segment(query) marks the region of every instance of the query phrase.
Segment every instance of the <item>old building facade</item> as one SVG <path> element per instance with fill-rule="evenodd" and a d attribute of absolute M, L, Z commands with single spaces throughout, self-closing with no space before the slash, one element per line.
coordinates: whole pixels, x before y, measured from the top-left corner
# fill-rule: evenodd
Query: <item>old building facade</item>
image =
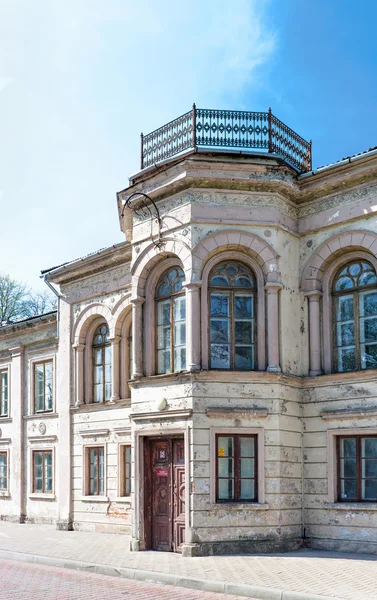
<path fill-rule="evenodd" d="M 225 552 L 269 552 L 302 546 L 377 553 L 377 151 L 371 151 L 317 170 L 300 169 L 286 154 L 273 151 L 202 148 L 196 143 L 194 148 L 153 162 L 131 178 L 129 187 L 118 194 L 119 223 L 126 241 L 76 261 L 45 271 L 44 278 L 59 294 L 59 311 L 0 328 L 0 518 L 22 522 L 51 522 L 63 529 L 92 529 L 129 535 L 131 548 L 181 551 L 186 556 Z"/>

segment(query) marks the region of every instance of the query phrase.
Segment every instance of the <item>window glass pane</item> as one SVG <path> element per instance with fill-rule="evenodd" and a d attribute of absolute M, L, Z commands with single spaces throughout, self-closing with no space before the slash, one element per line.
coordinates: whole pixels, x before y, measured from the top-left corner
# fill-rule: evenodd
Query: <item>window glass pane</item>
<path fill-rule="evenodd" d="M 377 342 L 377 317 L 371 318 L 360 319 L 360 342 Z"/>
<path fill-rule="evenodd" d="M 254 367 L 253 348 L 252 346 L 248 347 L 244 347 L 236 346 L 235 349 L 235 370 L 252 370 Z"/>
<path fill-rule="evenodd" d="M 254 446 L 255 442 L 254 438 L 248 437 L 241 437 L 240 439 L 239 437 L 240 451 L 240 456 L 243 457 L 254 457 Z"/>
<path fill-rule="evenodd" d="M 158 373 L 160 374 L 165 373 L 169 373 L 170 371 L 170 351 L 169 349 L 167 350 L 160 350 L 157 352 L 158 364 Z"/>
<path fill-rule="evenodd" d="M 234 315 L 236 319 L 251 319 L 253 316 L 253 296 L 243 295 L 235 295 L 234 304 Z"/>
<path fill-rule="evenodd" d="M 157 345 L 158 349 L 161 349 L 170 348 L 170 333 L 171 331 L 170 326 L 159 326 L 157 330 Z"/>
<path fill-rule="evenodd" d="M 253 287 L 253 283 L 252 278 L 246 275 L 241 275 L 235 279 L 235 287 L 244 288 L 248 288 Z"/>
<path fill-rule="evenodd" d="M 344 277 L 344 276 L 339 278 L 335 285 L 335 289 L 336 291 L 340 291 L 348 289 L 352 289 L 354 286 L 353 280 L 349 277 Z"/>
<path fill-rule="evenodd" d="M 254 478 L 254 459 L 252 458 L 241 458 L 240 461 L 240 474 L 241 478 Z"/>
<path fill-rule="evenodd" d="M 234 465 L 233 463 L 234 459 L 232 458 L 218 458 L 218 477 L 222 478 L 226 478 L 233 477 L 234 475 Z"/>
<path fill-rule="evenodd" d="M 109 383 L 111 384 L 112 375 L 112 371 L 111 364 L 106 364 L 105 367 L 105 383 Z"/>
<path fill-rule="evenodd" d="M 347 458 L 356 458 L 356 438 L 343 438 L 345 439 L 341 439 L 341 456 Z"/>
<path fill-rule="evenodd" d="M 95 348 L 93 351 L 94 366 L 95 365 L 102 365 L 102 352 L 103 352 L 102 348 Z"/>
<path fill-rule="evenodd" d="M 235 344 L 248 344 L 246 345 L 252 344 L 253 340 L 253 336 L 252 321 L 235 321 Z"/>
<path fill-rule="evenodd" d="M 174 307 L 174 320 L 177 321 L 182 321 L 186 319 L 186 300 L 184 296 L 179 296 L 179 297 L 173 299 Z"/>
<path fill-rule="evenodd" d="M 219 479 L 218 482 L 218 498 L 221 500 L 232 500 L 234 497 L 234 480 L 232 479 Z"/>
<path fill-rule="evenodd" d="M 105 400 L 109 400 L 111 399 L 112 391 L 112 387 L 111 383 L 106 383 L 105 386 Z"/>
<path fill-rule="evenodd" d="M 162 301 L 158 303 L 157 308 L 158 306 L 157 312 L 158 310 L 158 320 L 157 318 L 158 325 L 170 325 L 170 300 L 165 300 L 167 301 Z"/>
<path fill-rule="evenodd" d="M 361 344 L 360 348 L 361 356 L 361 368 L 364 369 L 377 368 L 377 344 Z"/>
<path fill-rule="evenodd" d="M 254 480 L 252 479 L 241 479 L 240 500 L 250 500 L 254 499 Z"/>
<path fill-rule="evenodd" d="M 94 392 L 93 401 L 96 402 L 102 402 L 103 400 L 103 387 L 102 383 L 98 384 L 94 384 Z"/>
<path fill-rule="evenodd" d="M 230 369 L 230 345 L 221 345 L 211 344 L 211 368 L 218 369 Z"/>
<path fill-rule="evenodd" d="M 229 297 L 227 294 L 211 293 L 210 306 L 210 312 L 211 316 L 216 317 L 229 317 Z"/>
<path fill-rule="evenodd" d="M 338 348 L 338 371 L 343 372 L 356 370 L 356 353 L 354 348 Z"/>
<path fill-rule="evenodd" d="M 360 300 L 359 301 L 359 308 L 360 316 L 370 316 L 377 315 L 377 291 L 372 291 L 370 292 L 361 292 L 359 296 Z"/>
<path fill-rule="evenodd" d="M 377 283 L 377 278 L 374 272 L 367 272 L 360 275 L 359 280 L 359 286 L 365 286 Z"/>
<path fill-rule="evenodd" d="M 353 295 L 348 296 L 342 296 L 336 299 L 336 317 L 337 321 L 346 321 L 354 319 L 354 306 Z"/>
<path fill-rule="evenodd" d="M 35 402 L 36 410 L 44 410 L 44 364 L 41 365 L 35 365 Z"/>
<path fill-rule="evenodd" d="M 373 437 L 369 438 L 362 438 L 361 442 L 362 448 L 362 457 L 371 458 L 377 458 L 377 437 L 373 438 Z"/>
<path fill-rule="evenodd" d="M 211 328 L 210 333 L 211 342 L 218 344 L 227 344 L 229 341 L 229 321 L 227 320 L 215 319 L 211 319 L 210 328 Z"/>
<path fill-rule="evenodd" d="M 94 383 L 97 384 L 102 384 L 103 382 L 103 367 L 101 366 L 96 366 L 94 369 Z"/>
<path fill-rule="evenodd" d="M 8 412 L 8 372 L 4 371 L 0 373 L 0 411 L 1 415 L 6 415 Z"/>
<path fill-rule="evenodd" d="M 341 477 L 348 478 L 356 478 L 356 459 L 342 459 L 341 462 Z"/>
<path fill-rule="evenodd" d="M 362 499 L 371 501 L 373 500 L 377 500 L 377 480 L 363 480 L 362 483 Z"/>
<path fill-rule="evenodd" d="M 112 350 L 111 346 L 106 346 L 104 350 L 105 350 L 105 364 L 111 364 L 112 360 Z"/>
<path fill-rule="evenodd" d="M 354 335 L 354 322 L 341 323 L 337 323 L 337 346 L 353 346 L 355 342 Z"/>
<path fill-rule="evenodd" d="M 377 460 L 375 459 L 363 459 L 362 464 L 362 477 L 365 478 L 376 478 L 377 480 Z"/>
<path fill-rule="evenodd" d="M 356 500 L 356 480 L 348 479 L 343 479 L 345 480 L 341 480 L 341 498 L 344 500 Z"/>
<path fill-rule="evenodd" d="M 224 457 L 233 456 L 234 454 L 234 444 L 233 437 L 228 437 L 218 436 L 218 457 Z"/>
<path fill-rule="evenodd" d="M 181 346 L 179 347 L 174 349 L 174 369 L 176 372 L 181 371 L 186 369 L 186 348 L 185 346 Z"/>
<path fill-rule="evenodd" d="M 174 345 L 177 346 L 184 345 L 186 342 L 186 323 L 184 322 L 177 322 L 179 323 L 175 323 L 174 332 Z"/>

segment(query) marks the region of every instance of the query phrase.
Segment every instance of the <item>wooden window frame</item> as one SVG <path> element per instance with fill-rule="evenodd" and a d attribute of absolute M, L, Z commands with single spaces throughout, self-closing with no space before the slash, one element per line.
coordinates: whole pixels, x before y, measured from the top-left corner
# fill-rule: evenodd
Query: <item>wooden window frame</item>
<path fill-rule="evenodd" d="M 100 404 L 111 401 L 112 386 L 112 382 L 110 382 L 111 386 L 111 390 L 110 397 L 106 399 L 106 377 L 105 373 L 106 361 L 106 348 L 111 347 L 111 343 L 110 341 L 99 344 L 94 344 L 94 339 L 96 335 L 97 329 L 106 326 L 108 331 L 108 338 L 110 335 L 110 330 L 109 326 L 106 322 L 102 322 L 97 325 L 93 332 L 91 347 L 92 360 L 91 365 L 92 363 L 92 404 Z M 102 400 L 97 402 L 95 399 L 95 369 L 101 365 L 103 370 L 102 375 Z M 97 349 L 102 349 L 102 360 L 101 364 L 95 364 L 95 350 L 99 350 Z M 111 369 L 114 369 L 113 360 L 112 352 L 110 361 Z"/>
<path fill-rule="evenodd" d="M 155 321 L 156 325 L 155 350 L 155 372 L 158 374 L 165 374 L 179 372 L 181 371 L 175 371 L 174 358 L 175 339 L 174 332 L 175 327 L 174 310 L 174 300 L 179 297 L 185 297 L 186 329 L 185 347 L 187 352 L 187 306 L 185 289 L 162 296 L 155 295 Z M 158 366 L 158 329 L 159 325 L 158 316 L 158 306 L 160 302 L 165 302 L 169 300 L 170 308 L 170 370 L 167 372 L 159 373 Z M 161 281 L 167 272 L 173 269 L 184 271 L 180 266 L 172 266 L 165 270 L 160 277 L 157 283 L 156 290 L 158 289 Z M 186 370 L 187 368 L 187 354 L 186 355 Z"/>
<path fill-rule="evenodd" d="M 259 484 L 258 449 L 258 434 L 242 433 L 229 433 L 225 432 L 215 432 L 215 500 L 216 504 L 225 504 L 229 503 L 234 504 L 257 504 L 259 495 Z M 218 475 L 218 441 L 219 437 L 233 437 L 234 457 L 234 499 L 219 499 L 219 480 L 221 479 Z M 240 476 L 240 462 L 239 439 L 242 438 L 254 438 L 254 478 L 254 499 L 245 499 L 239 498 L 240 492 L 240 483 L 242 478 Z"/>
<path fill-rule="evenodd" d="M 361 448 L 362 440 L 365 439 L 372 438 L 377 439 L 377 434 L 350 434 L 338 435 L 336 437 L 336 480 L 337 502 L 346 503 L 354 502 L 361 503 L 377 503 L 377 498 L 370 500 L 362 498 L 362 453 Z M 341 478 L 340 444 L 343 439 L 356 439 L 356 478 Z M 341 479 L 349 479 L 356 480 L 356 499 L 342 498 L 341 495 Z M 377 478 L 366 478 L 372 480 Z"/>
<path fill-rule="evenodd" d="M 55 479 L 54 474 L 54 453 L 53 449 L 32 449 L 31 453 L 32 465 L 32 494 L 40 494 L 49 495 L 54 494 Z M 36 490 L 35 469 L 35 462 L 34 458 L 37 453 L 42 454 L 42 490 Z M 46 454 L 51 454 L 52 481 L 51 490 L 45 490 L 46 483 L 45 479 L 44 458 Z"/>
<path fill-rule="evenodd" d="M 106 472 L 107 470 L 105 445 L 92 445 L 85 447 L 85 474 L 86 472 L 85 481 L 85 495 L 92 497 L 101 497 L 106 496 L 106 478 L 107 480 Z M 90 453 L 95 450 L 103 450 L 103 463 L 104 467 L 103 482 L 103 493 L 99 493 L 100 486 L 99 465 L 99 461 L 97 456 L 97 483 L 96 487 L 97 493 L 91 493 L 90 488 L 91 490 L 90 461 Z"/>
<path fill-rule="evenodd" d="M 208 325 L 207 329 L 208 333 L 208 364 L 210 370 L 223 371 L 227 372 L 231 371 L 246 372 L 252 372 L 257 370 L 258 358 L 257 335 L 257 301 L 258 293 L 256 276 L 250 266 L 237 259 L 232 260 L 220 261 L 213 266 L 208 276 Z M 216 292 L 229 295 L 229 314 L 230 360 L 230 365 L 229 369 L 225 368 L 212 367 L 211 344 L 211 295 Z M 235 329 L 234 306 L 234 299 L 235 295 L 245 295 L 253 297 L 253 345 L 253 368 L 243 370 L 235 369 Z M 210 282 L 214 270 L 223 264 L 234 263 L 239 264 L 250 270 L 255 287 L 249 288 L 226 286 L 211 286 Z"/>
<path fill-rule="evenodd" d="M 120 443 L 119 446 L 119 497 L 123 498 L 130 498 L 132 491 L 132 448 L 130 443 Z M 127 470 L 126 467 L 128 463 L 130 467 L 129 470 L 130 489 L 130 493 L 126 493 L 127 479 L 126 474 Z M 127 449 L 130 449 L 130 461 L 126 461 L 126 455 Z"/>
<path fill-rule="evenodd" d="M 4 455 L 6 458 L 6 487 L 4 488 L 0 487 L 0 491 L 1 493 L 5 493 L 9 491 L 9 451 L 7 450 L 1 450 L 0 452 L 0 456 Z"/>
<path fill-rule="evenodd" d="M 43 360 L 37 360 L 32 362 L 33 376 L 33 382 L 32 380 L 33 388 L 33 413 L 36 414 L 49 413 L 53 412 L 54 408 L 54 375 L 55 372 L 54 367 L 54 360 L 51 358 Z M 51 383 L 52 381 L 52 399 L 51 408 L 46 408 L 45 380 L 46 366 L 47 364 L 51 364 L 52 374 Z M 36 369 L 41 366 L 43 366 L 43 409 L 37 409 L 37 399 L 36 386 L 37 384 Z"/>
<path fill-rule="evenodd" d="M 10 384 L 9 369 L 7 368 L 0 368 L 0 418 L 3 417 L 8 417 L 9 415 L 9 408 Z M 3 406 L 3 402 L 2 397 L 3 397 L 2 376 L 4 374 L 6 374 L 7 380 L 7 395 L 6 400 L 7 406 L 7 410 L 6 412 L 2 410 Z"/>
<path fill-rule="evenodd" d="M 334 276 L 332 282 L 331 294 L 332 298 L 332 312 L 333 316 L 332 323 L 333 345 L 333 373 L 348 373 L 358 371 L 367 371 L 376 367 L 361 368 L 360 331 L 359 298 L 361 293 L 372 291 L 377 291 L 376 283 L 360 287 L 352 288 L 344 290 L 336 291 L 334 289 L 335 284 L 338 279 L 340 272 L 348 266 L 357 263 L 367 262 L 376 273 L 375 269 L 372 263 L 367 260 L 354 258 L 350 260 L 339 267 Z M 337 346 L 337 299 L 343 296 L 353 296 L 354 326 L 355 351 L 356 359 L 355 369 L 344 371 L 340 371 L 338 367 L 338 351 L 340 347 Z"/>

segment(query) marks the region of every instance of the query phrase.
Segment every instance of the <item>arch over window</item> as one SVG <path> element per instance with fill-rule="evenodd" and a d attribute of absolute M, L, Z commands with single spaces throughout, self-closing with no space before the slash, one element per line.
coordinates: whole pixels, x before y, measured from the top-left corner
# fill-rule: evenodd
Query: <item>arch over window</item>
<path fill-rule="evenodd" d="M 255 295 L 256 291 L 255 278 L 250 268 L 240 262 L 232 261 L 226 261 L 215 265 L 210 273 L 208 282 L 209 292 L 209 365 L 211 369 L 250 370 L 255 369 L 256 355 L 256 337 L 255 316 L 256 308 Z"/>
<path fill-rule="evenodd" d="M 109 340 L 109 329 L 107 323 L 101 323 L 96 329 L 93 336 L 92 348 L 93 356 L 93 402 L 97 403 L 110 400 L 112 393 L 112 359 L 111 344 Z"/>
<path fill-rule="evenodd" d="M 186 303 L 185 292 L 183 288 L 183 284 L 185 277 L 183 270 L 179 266 L 174 266 L 164 272 L 158 282 L 156 289 L 157 331 L 157 374 L 182 371 L 186 369 Z"/>
<path fill-rule="evenodd" d="M 348 263 L 340 268 L 334 278 L 332 288 L 334 323 L 334 347 L 335 371 L 342 372 L 377 368 L 377 276 L 374 268 L 368 261 L 360 259 Z"/>

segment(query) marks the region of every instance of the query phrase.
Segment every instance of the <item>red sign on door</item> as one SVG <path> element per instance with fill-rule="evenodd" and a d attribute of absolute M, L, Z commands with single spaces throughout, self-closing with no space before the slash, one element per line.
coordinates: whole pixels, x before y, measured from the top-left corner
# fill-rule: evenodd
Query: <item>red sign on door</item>
<path fill-rule="evenodd" d="M 156 476 L 159 477 L 168 477 L 168 469 L 157 469 L 155 472 Z"/>

